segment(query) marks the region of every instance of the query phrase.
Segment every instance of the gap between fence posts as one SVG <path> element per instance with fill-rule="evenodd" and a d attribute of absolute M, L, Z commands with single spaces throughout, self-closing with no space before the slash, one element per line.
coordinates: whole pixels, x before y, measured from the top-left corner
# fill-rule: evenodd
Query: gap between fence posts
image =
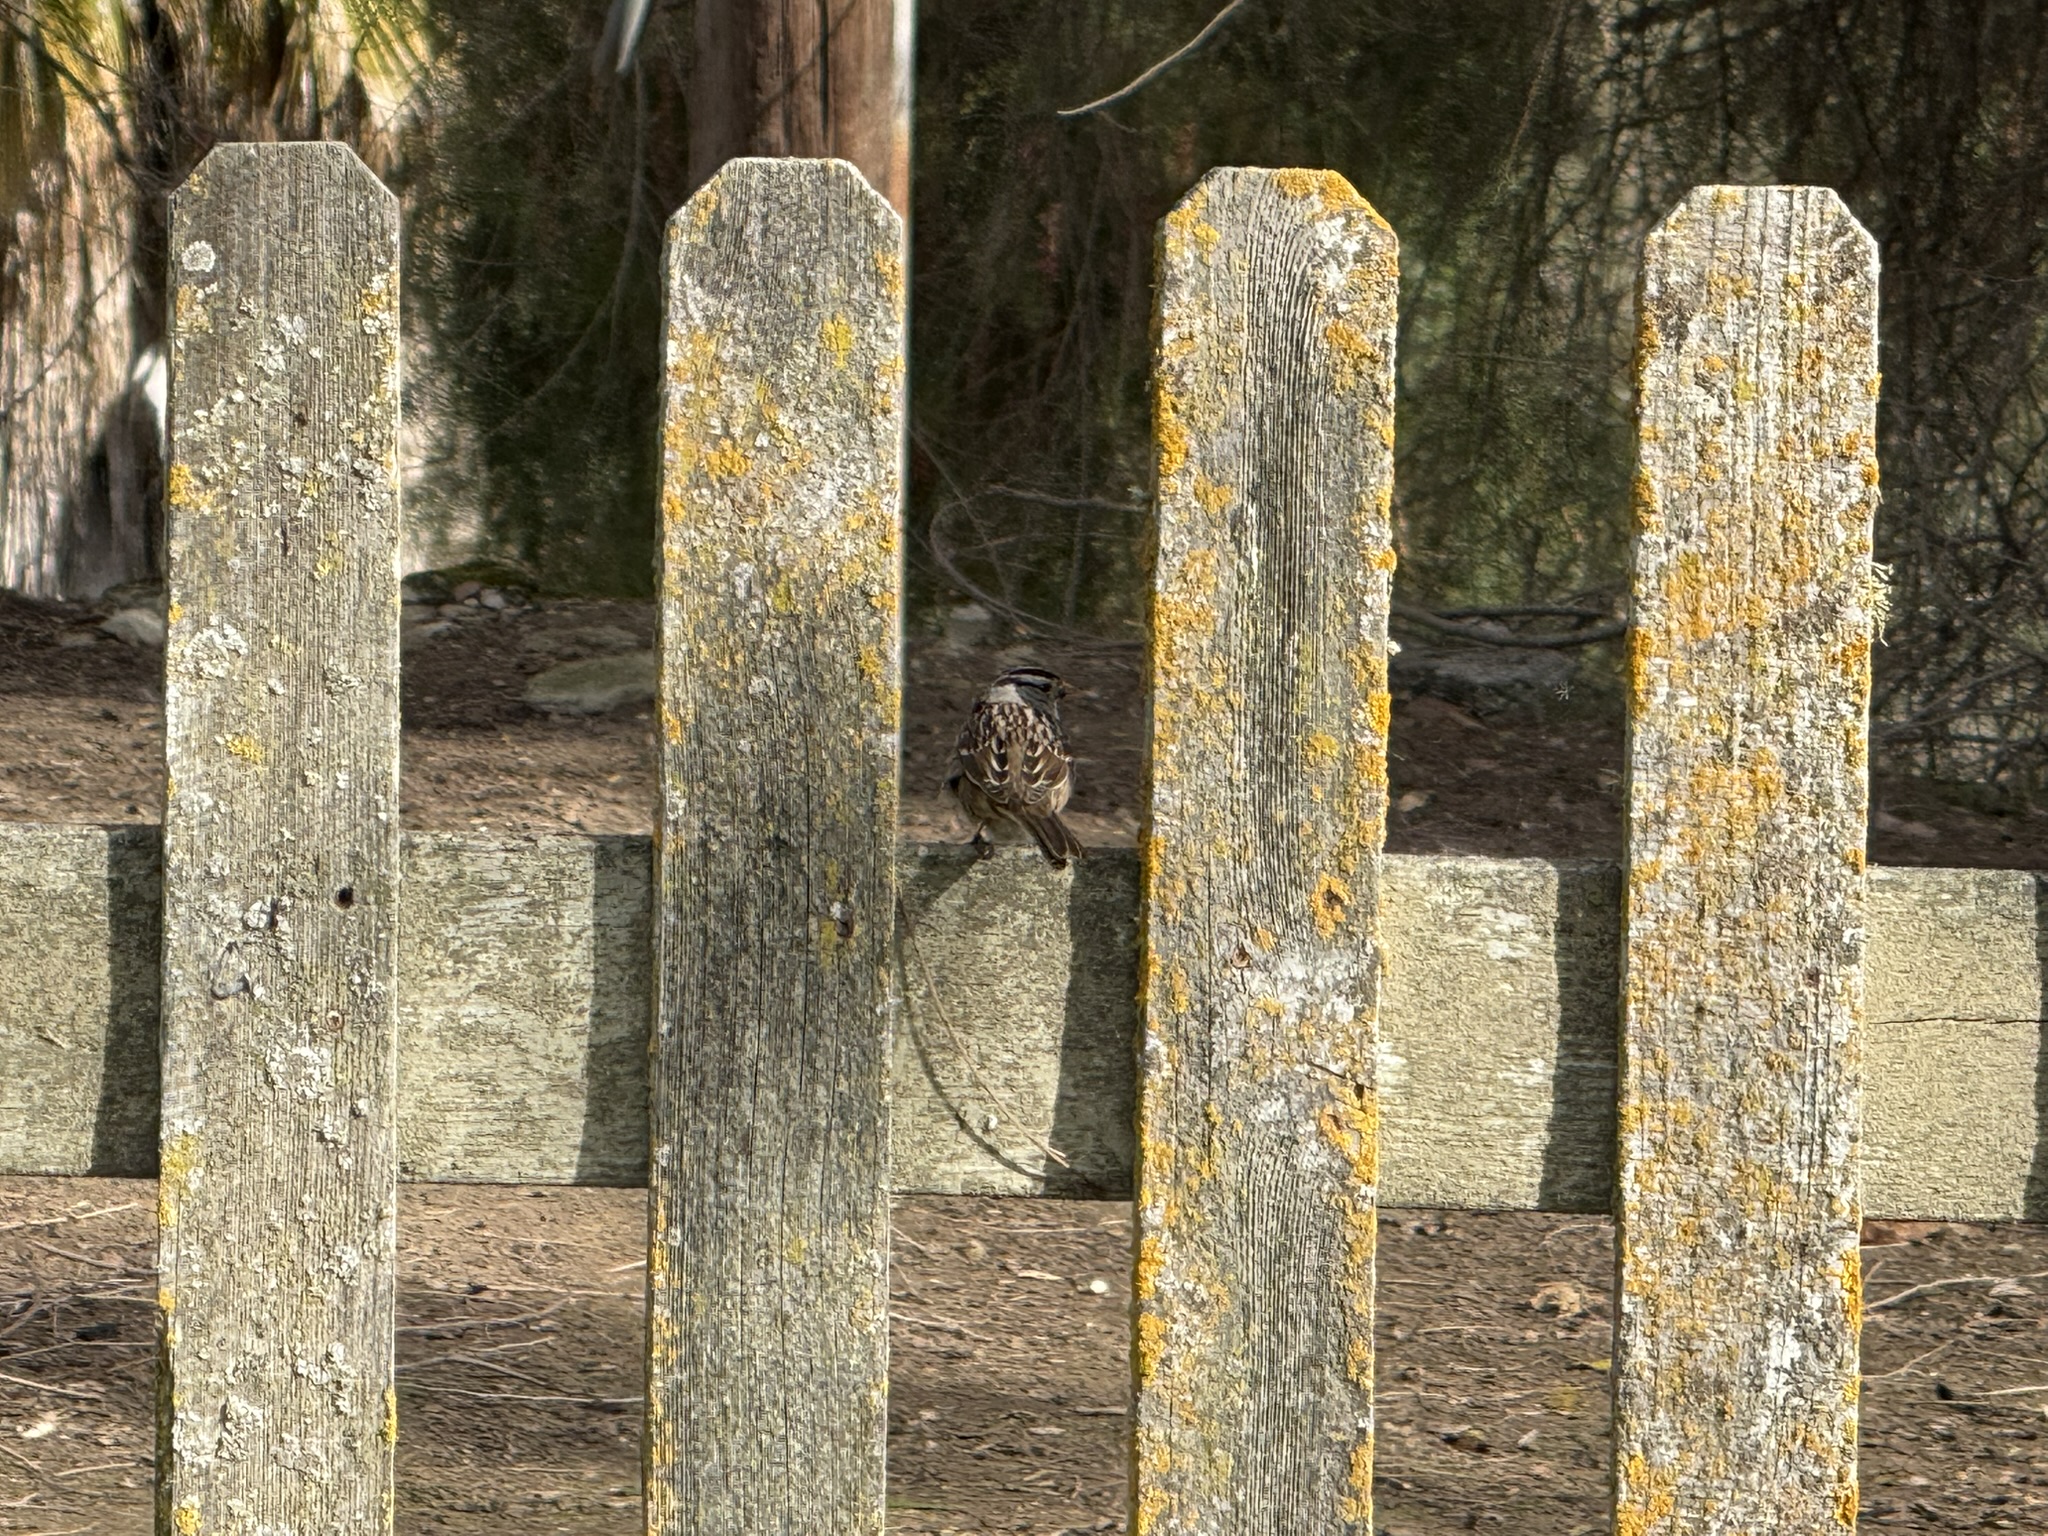
<path fill-rule="evenodd" d="M 1874 244 L 1830 189 L 1705 187 L 1692 192 L 1647 241 L 1640 294 L 1633 612 L 1629 659 L 1628 850 L 1621 1079 L 1614 1444 L 1617 1536 L 1831 1533 L 1855 1526 L 1860 1271 L 1856 1144 L 1864 988 L 1866 763 L 1870 649 L 1878 600 L 1870 557 L 1878 474 L 1875 456 L 1877 259 Z"/>
<path fill-rule="evenodd" d="M 172 198 L 164 873 L 158 1530 L 188 1536 L 219 1530 L 389 1531 L 393 1492 L 399 721 L 398 220 L 397 203 L 345 145 L 219 145 Z"/>
<path fill-rule="evenodd" d="M 669 222 L 666 251 L 660 619 L 660 812 L 654 899 L 656 999 L 651 1063 L 646 1528 L 663 1533 L 882 1532 L 886 1417 L 889 1067 L 897 805 L 904 304 L 900 220 L 850 165 L 836 160 L 733 160 Z"/>
<path fill-rule="evenodd" d="M 1371 1529 L 1372 1341 L 1378 1130 L 1375 1060 L 1388 714 L 1386 636 L 1393 554 L 1389 533 L 1397 264 L 1394 234 L 1339 175 L 1315 171 L 1218 170 L 1207 175 L 1162 225 L 1155 389 L 1158 543 L 1152 598 L 1152 734 L 1148 823 L 1142 851 L 1143 955 L 1138 1140 L 1133 1531 L 1318 1536 Z"/>

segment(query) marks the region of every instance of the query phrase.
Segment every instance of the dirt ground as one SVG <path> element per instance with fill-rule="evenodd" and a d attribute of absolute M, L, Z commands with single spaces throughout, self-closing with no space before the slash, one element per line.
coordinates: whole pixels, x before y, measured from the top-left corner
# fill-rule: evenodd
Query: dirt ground
<path fill-rule="evenodd" d="M 497 1536 L 512 1515 L 531 1532 L 621 1536 L 638 1529 L 643 1196 L 637 1191 L 409 1186 L 401 1199 L 399 1530 Z M 1122 1204 L 924 1197 L 899 1203 L 895 1218 L 889 1467 L 891 1530 L 911 1536 L 977 1532 L 1077 1533 L 1123 1529 L 1129 1229 Z M 1494 1530 L 1540 1536 L 1605 1532 L 1611 1226 L 1601 1219 L 1403 1211 L 1381 1219 L 1378 1529 L 1387 1536 Z M 1865 1254 L 1872 1305 L 1865 1336 L 1863 1524 L 1888 1531 L 2048 1530 L 2048 1337 L 2048 1236 L 2037 1229 L 1872 1224 Z M 151 1525 L 154 1186 L 133 1181 L 0 1180 L 0 1533 L 145 1536 Z"/>
<path fill-rule="evenodd" d="M 409 1186 L 402 1199 L 400 1529 L 455 1532 L 607 1532 L 637 1530 L 642 1194 L 629 1191 Z M 1123 1529 L 1128 1209 L 1080 1202 L 915 1199 L 898 1204 L 893 1276 L 890 1502 L 892 1531 L 1073 1533 Z M 1486 1530 L 1559 1536 L 1604 1532 L 1612 1227 L 1583 1217 L 1416 1212 L 1382 1213 L 1378 1529 L 1395 1536 Z M 2048 1530 L 2048 1293 L 2048 1229 L 1873 1223 L 1867 1228 L 1863 1524 L 1888 1531 Z M 141 1536 L 150 1523 L 154 1187 L 125 1181 L 0 1179 L 0 1534 Z M 409 626 L 404 683 L 404 819 L 410 827 L 518 832 L 648 830 L 653 791 L 651 721 L 644 708 L 567 722 L 534 715 L 520 700 L 526 678 L 558 661 L 646 646 L 653 623 L 644 605 L 562 602 Z M 1592 691 L 1518 717 L 1482 717 L 1437 696 L 1396 699 L 1392 850 L 1618 857 L 1620 723 Z M 96 613 L 0 596 L 0 820 L 155 821 L 161 796 L 160 656 L 98 635 Z M 1143 721 L 1135 647 L 948 643 L 914 639 L 907 667 L 904 833 L 915 838 L 965 835 L 938 791 L 957 718 L 989 675 L 1028 654 L 1076 684 L 1067 722 L 1080 760 L 1075 821 L 1089 843 L 1127 843 L 1135 832 Z M 2048 816 L 1978 814 L 1913 784 L 1879 784 L 1872 822 L 1875 862 L 2048 867 Z"/>

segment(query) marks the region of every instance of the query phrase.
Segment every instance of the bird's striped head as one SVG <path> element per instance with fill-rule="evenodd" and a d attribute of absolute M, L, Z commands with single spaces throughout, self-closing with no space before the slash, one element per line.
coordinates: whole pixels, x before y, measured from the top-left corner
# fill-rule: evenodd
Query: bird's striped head
<path fill-rule="evenodd" d="M 1059 676 L 1044 668 L 1026 665 L 1009 668 L 996 679 L 985 695 L 991 703 L 1010 702 L 1022 703 L 1056 714 L 1058 700 L 1069 692 L 1068 686 Z"/>

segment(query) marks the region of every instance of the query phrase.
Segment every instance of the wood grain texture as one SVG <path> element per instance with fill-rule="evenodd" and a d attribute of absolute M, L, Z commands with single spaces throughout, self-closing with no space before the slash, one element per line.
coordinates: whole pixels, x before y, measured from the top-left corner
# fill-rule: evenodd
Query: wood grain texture
<path fill-rule="evenodd" d="M 899 719 L 900 469 L 903 447 L 901 221 L 851 166 L 839 161 L 734 160 L 668 226 L 661 579 L 660 820 L 655 892 L 656 1003 L 651 1092 L 647 1526 L 657 1533 L 882 1532 L 886 1418 L 888 1113 Z"/>
<path fill-rule="evenodd" d="M 702 0 L 694 6 L 689 155 L 692 185 L 706 181 L 734 156 L 835 156 L 851 162 L 906 217 L 910 192 L 911 73 L 915 0 L 841 0 L 829 7 L 783 0 Z"/>
<path fill-rule="evenodd" d="M 1372 1333 L 1379 1106 L 1374 1085 L 1387 738 L 1386 625 L 1393 560 L 1387 517 L 1391 486 L 1396 243 L 1392 232 L 1342 178 L 1325 172 L 1220 170 L 1207 175 L 1162 225 L 1155 402 L 1158 544 L 1153 590 L 1151 787 L 1143 846 L 1141 1019 L 1133 1368 L 1137 1388 L 1132 1519 L 1136 1534 L 1257 1531 L 1269 1536 L 1370 1530 L 1372 1449 Z"/>
<path fill-rule="evenodd" d="M 651 998 L 648 838 L 559 836 L 507 842 L 466 834 L 405 834 L 399 945 L 401 1180 L 644 1186 L 647 1172 L 646 1049 Z M 1612 863 L 1389 855 L 1384 862 L 1380 1076 L 1382 1205 L 1605 1213 L 1613 1197 L 1620 874 Z M 1046 883 L 1035 849 L 1004 849 L 986 865 L 958 846 L 911 846 L 899 852 L 899 884 L 951 1024 L 938 1020 L 920 966 L 898 969 L 908 1022 L 894 1033 L 891 1152 L 895 1191 L 1128 1198 L 1131 1187 L 1137 861 L 1131 852 L 1095 849 L 1070 886 Z M 2048 1220 L 2048 1142 L 2041 1136 L 2044 881 L 2031 871 L 1872 869 L 1863 1150 L 1864 1210 L 1875 1217 L 1977 1221 Z M 0 1175 L 156 1176 L 160 868 L 154 827 L 0 825 Z M 1061 954 L 1064 961 L 1021 975 L 1006 960 L 1025 944 Z"/>
<path fill-rule="evenodd" d="M 406 835 L 400 957 L 400 1173 L 407 1180 L 645 1185 L 648 1153 L 647 1079 L 652 987 L 649 841 L 643 837 L 548 837 L 508 844 L 453 833 L 411 833 Z"/>
<path fill-rule="evenodd" d="M 398 214 L 395 200 L 343 145 L 218 146 L 173 198 L 168 601 L 160 1206 L 164 1367 L 159 1373 L 159 1530 L 192 1536 L 214 1531 L 386 1532 L 391 1525 L 397 1072 L 399 482 Z"/>
<path fill-rule="evenodd" d="M 1869 660 L 1877 593 L 1869 555 L 1878 481 L 1875 452 L 1877 263 L 1874 244 L 1829 189 L 1707 187 L 1693 192 L 1648 239 L 1641 280 L 1630 709 L 1615 1368 L 1616 1529 L 1620 1536 L 1831 1533 L 1855 1526 L 1859 1292 L 1856 1160 L 1867 902 L 1864 864 Z"/>

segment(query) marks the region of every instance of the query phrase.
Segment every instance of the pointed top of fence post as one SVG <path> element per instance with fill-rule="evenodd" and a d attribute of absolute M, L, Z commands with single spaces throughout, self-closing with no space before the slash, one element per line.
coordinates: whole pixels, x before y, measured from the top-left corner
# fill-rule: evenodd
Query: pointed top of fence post
<path fill-rule="evenodd" d="M 209 181 L 224 175 L 256 176 L 281 173 L 285 165 L 319 164 L 329 174 L 372 190 L 396 206 L 396 197 L 349 144 L 335 139 L 276 142 L 227 141 L 215 144 L 170 195 L 173 210 L 184 199 L 203 191 Z"/>

